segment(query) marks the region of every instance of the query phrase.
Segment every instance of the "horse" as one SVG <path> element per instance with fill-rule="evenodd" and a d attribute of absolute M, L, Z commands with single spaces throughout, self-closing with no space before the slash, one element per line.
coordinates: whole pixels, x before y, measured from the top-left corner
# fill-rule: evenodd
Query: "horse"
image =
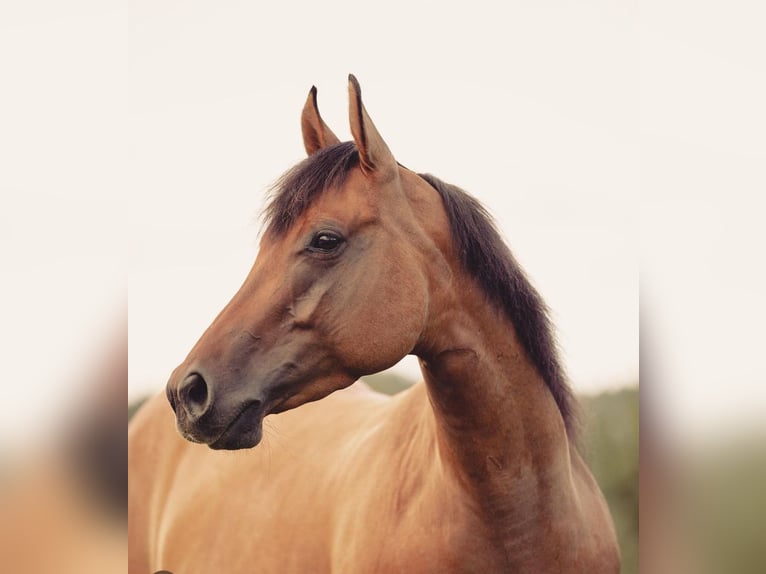
<path fill-rule="evenodd" d="M 286 172 L 271 191 L 258 255 L 243 284 L 169 378 L 165 392 L 146 402 L 129 426 L 129 571 L 135 574 L 165 570 L 179 574 L 222 572 L 294 573 L 619 572 L 620 560 L 614 527 L 602 493 L 577 450 L 577 405 L 559 360 L 546 306 L 501 238 L 485 208 L 468 193 L 433 176 L 412 172 L 397 162 L 364 107 L 359 84 L 352 74 L 349 78 L 349 118 L 353 141 L 341 142 L 319 115 L 316 87 L 311 88 L 300 119 L 307 158 Z M 424 380 L 393 397 L 378 394 L 357 379 L 393 366 L 409 353 L 417 356 Z"/>

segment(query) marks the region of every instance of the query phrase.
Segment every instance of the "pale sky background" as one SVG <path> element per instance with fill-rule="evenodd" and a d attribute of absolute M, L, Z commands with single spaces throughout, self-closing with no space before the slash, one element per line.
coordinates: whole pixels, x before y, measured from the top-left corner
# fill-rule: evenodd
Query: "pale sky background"
<path fill-rule="evenodd" d="M 137 4 L 131 58 L 135 138 L 138 148 L 130 216 L 135 239 L 130 251 L 130 395 L 158 389 L 242 282 L 256 253 L 257 218 L 267 185 L 304 155 L 299 124 L 300 112 L 311 84 L 318 85 L 320 112 L 342 139 L 349 139 L 347 76 L 352 71 L 360 80 L 366 107 L 398 160 L 412 169 L 431 172 L 470 191 L 488 205 L 516 254 L 552 308 L 569 372 L 579 391 L 592 391 L 632 382 L 638 379 L 638 286 L 636 100 L 634 69 L 637 55 L 631 19 L 625 9 L 565 6 L 558 15 L 539 8 L 476 10 L 469 15 L 446 4 L 391 4 L 366 16 L 368 22 L 353 22 L 354 2 L 343 7 L 344 18 L 327 18 L 328 5 L 320 2 L 301 12 L 288 3 L 270 6 L 267 14 L 256 4 L 164 3 Z M 413 378 L 420 375 L 414 359 L 398 367 Z"/>
<path fill-rule="evenodd" d="M 649 395 L 657 412 L 670 412 L 689 435 L 764 412 L 764 366 L 751 358 L 761 353 L 765 276 L 761 260 L 766 120 L 763 103 L 766 99 L 760 9 L 732 3 L 724 12 L 702 3 L 635 4 L 600 1 L 537 3 L 471 2 L 469 6 L 435 2 L 391 1 L 367 10 L 352 2 L 292 3 L 145 1 L 114 4 L 95 1 L 3 3 L 0 13 L 0 234 L 3 264 L 0 332 L 7 406 L 0 417 L 0 437 L 24 435 L 36 419 L 72 399 L 67 382 L 122 316 L 126 283 L 129 297 L 129 398 L 160 391 L 169 375 L 242 282 L 257 252 L 258 217 L 268 185 L 303 156 L 299 115 L 311 84 L 318 85 L 320 112 L 342 139 L 348 138 L 346 76 L 351 71 L 360 79 L 366 106 L 397 159 L 414 170 L 430 172 L 471 192 L 494 214 L 513 251 L 551 307 L 568 372 L 578 392 L 595 392 L 636 381 L 639 362 L 639 216 L 643 218 L 643 327 L 658 374 Z M 398 368 L 416 377 L 412 360 Z"/>

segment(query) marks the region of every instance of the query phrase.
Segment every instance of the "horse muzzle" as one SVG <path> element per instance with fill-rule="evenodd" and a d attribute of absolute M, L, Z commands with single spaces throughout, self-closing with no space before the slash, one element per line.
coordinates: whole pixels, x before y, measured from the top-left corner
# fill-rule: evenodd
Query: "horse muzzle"
<path fill-rule="evenodd" d="M 265 412 L 263 400 L 252 398 L 242 398 L 231 404 L 223 404 L 222 400 L 217 400 L 215 389 L 199 372 L 191 372 L 175 385 L 173 376 L 166 388 L 166 394 L 171 407 L 176 415 L 177 427 L 184 438 L 193 442 L 208 444 L 209 448 L 234 450 L 255 447 L 262 439 L 262 425 Z"/>

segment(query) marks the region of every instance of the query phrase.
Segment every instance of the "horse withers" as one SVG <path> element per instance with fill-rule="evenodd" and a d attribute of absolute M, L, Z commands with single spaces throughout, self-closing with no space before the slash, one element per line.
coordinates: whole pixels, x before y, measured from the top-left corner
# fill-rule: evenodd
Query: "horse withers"
<path fill-rule="evenodd" d="M 430 175 L 417 174 L 398 164 L 365 110 L 356 78 L 349 76 L 351 142 L 341 143 L 320 117 L 313 87 L 301 116 L 307 158 L 286 173 L 274 189 L 257 258 L 244 283 L 171 376 L 164 395 L 153 398 L 135 417 L 129 429 L 130 500 L 129 521 L 130 572 L 137 574 L 163 569 L 178 573 L 451 572 L 618 573 L 619 553 L 610 515 L 601 492 L 576 449 L 576 406 L 558 359 L 545 307 L 502 241 L 483 207 L 467 193 Z M 425 381 L 393 397 L 377 394 L 356 379 L 391 367 L 407 354 L 417 355 Z"/>

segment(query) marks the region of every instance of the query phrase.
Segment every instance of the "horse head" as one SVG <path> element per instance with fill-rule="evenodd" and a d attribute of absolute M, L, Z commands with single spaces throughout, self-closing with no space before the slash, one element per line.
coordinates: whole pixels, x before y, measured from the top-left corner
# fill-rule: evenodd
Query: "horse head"
<path fill-rule="evenodd" d="M 303 140 L 309 157 L 287 172 L 278 183 L 266 212 L 267 224 L 255 262 L 244 283 L 171 376 L 166 389 L 181 434 L 188 439 L 218 449 L 250 448 L 261 441 L 263 417 L 320 399 L 366 375 L 389 368 L 418 346 L 427 328 L 432 307 L 434 275 L 449 273 L 443 254 L 451 248 L 448 225 L 439 196 L 425 180 L 399 165 L 368 115 L 355 77 L 349 76 L 349 116 L 353 142 L 341 143 L 318 114 L 315 87 L 311 90 L 302 114 Z"/>

